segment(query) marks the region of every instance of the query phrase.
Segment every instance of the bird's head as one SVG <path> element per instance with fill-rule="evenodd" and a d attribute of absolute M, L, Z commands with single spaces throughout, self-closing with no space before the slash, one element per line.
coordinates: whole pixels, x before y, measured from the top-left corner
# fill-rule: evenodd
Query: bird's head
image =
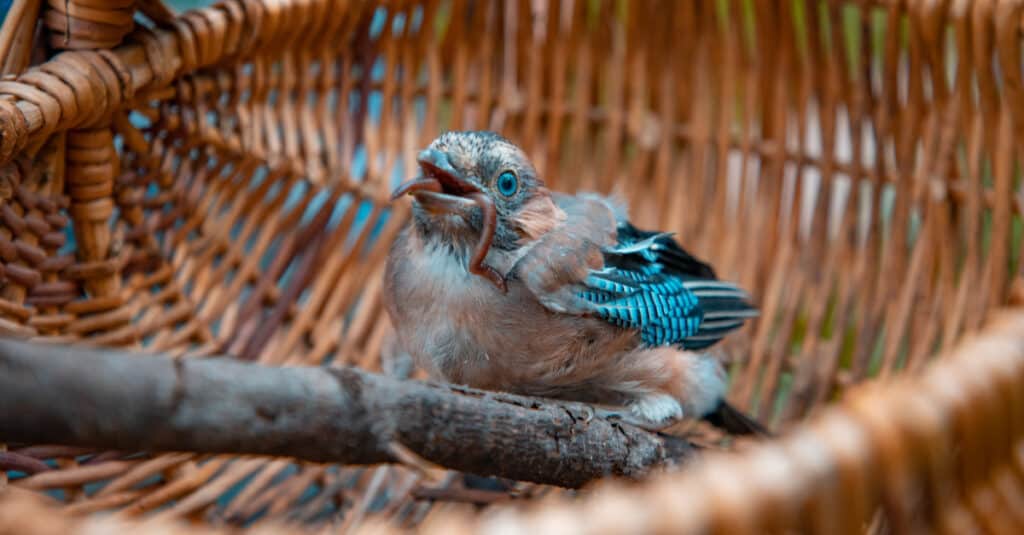
<path fill-rule="evenodd" d="M 550 194 L 523 150 L 496 133 L 481 131 L 455 131 L 442 134 L 417 156 L 422 175 L 399 186 L 393 193 L 393 199 L 409 193 L 414 197 L 413 214 L 417 229 L 424 237 L 472 248 L 484 230 L 486 214 L 482 204 L 489 201 L 495 212 L 494 234 L 489 247 L 507 251 L 514 250 L 549 230 L 558 220 L 559 211 L 552 202 Z"/>

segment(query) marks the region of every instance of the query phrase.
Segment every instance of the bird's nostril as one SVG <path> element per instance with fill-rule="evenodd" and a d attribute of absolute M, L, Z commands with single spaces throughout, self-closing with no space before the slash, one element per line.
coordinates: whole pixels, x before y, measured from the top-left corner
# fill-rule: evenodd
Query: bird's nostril
<path fill-rule="evenodd" d="M 447 174 L 455 176 L 457 172 L 452 165 L 446 153 L 432 148 L 428 148 L 420 152 L 417 158 L 418 163 L 422 166 L 431 168 L 436 172 L 442 174 Z"/>

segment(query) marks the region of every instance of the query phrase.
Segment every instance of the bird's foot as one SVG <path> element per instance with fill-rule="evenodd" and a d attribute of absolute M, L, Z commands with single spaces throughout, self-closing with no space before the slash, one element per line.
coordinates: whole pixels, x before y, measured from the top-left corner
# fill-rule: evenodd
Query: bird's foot
<path fill-rule="evenodd" d="M 648 430 L 655 431 L 666 428 L 680 421 L 684 416 L 683 409 L 677 400 L 671 396 L 661 393 L 653 393 L 631 402 L 626 406 L 616 409 L 597 409 L 597 415 L 609 420 L 620 421 Z"/>
<path fill-rule="evenodd" d="M 583 423 L 588 424 L 591 422 L 597 413 L 594 407 L 586 404 L 581 405 L 581 411 L 583 416 L 582 419 Z"/>

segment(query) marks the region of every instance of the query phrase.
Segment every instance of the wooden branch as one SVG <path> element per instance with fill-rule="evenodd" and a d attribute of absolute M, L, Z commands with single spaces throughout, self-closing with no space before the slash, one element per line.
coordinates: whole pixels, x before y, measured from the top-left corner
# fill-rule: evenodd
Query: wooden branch
<path fill-rule="evenodd" d="M 350 368 L 301 367 L 275 368 L 223 358 L 173 359 L 125 352 L 0 340 L 0 441 L 72 445 L 120 450 L 184 451 L 285 456 L 320 462 L 370 464 L 392 462 L 396 444 L 433 463 L 461 471 L 575 488 L 605 475 L 637 477 L 660 465 L 685 459 L 694 449 L 686 441 L 589 416 L 585 406 L 398 379 Z"/>

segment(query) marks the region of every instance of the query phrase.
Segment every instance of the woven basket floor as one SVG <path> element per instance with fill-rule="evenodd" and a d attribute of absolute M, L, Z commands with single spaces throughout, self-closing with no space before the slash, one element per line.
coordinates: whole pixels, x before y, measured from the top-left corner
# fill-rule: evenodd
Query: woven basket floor
<path fill-rule="evenodd" d="M 579 493 L 524 483 L 485 506 L 423 497 L 457 477 L 401 465 L 354 467 L 224 455 L 91 451 L 48 445 L 0 445 L 50 463 L 48 472 L 0 474 L 0 532 L 136 529 L 170 533 L 178 521 L 227 529 L 345 529 L 378 524 L 451 530 L 501 528 L 513 532 L 706 532 L 1017 531 L 1024 526 L 1024 313 L 1019 284 L 1023 197 L 1019 155 L 1024 151 L 1024 86 L 1021 65 L 1022 2 L 614 1 L 509 2 L 469 1 L 230 0 L 178 15 L 158 0 L 15 0 L 0 37 L 0 260 L 0 330 L 14 336 L 137 349 L 192 358 L 222 352 L 272 365 L 351 365 L 394 374 L 379 357 L 392 329 L 381 305 L 381 272 L 388 245 L 407 220 L 407 203 L 388 204 L 389 190 L 416 173 L 414 155 L 444 129 L 495 129 L 524 147 L 552 189 L 615 192 L 628 201 L 637 226 L 673 231 L 685 246 L 753 293 L 763 315 L 717 347 L 732 373 L 731 400 L 784 434 L 781 438 L 735 452 L 709 452 L 708 461 L 637 486 L 615 481 Z M 697 429 L 708 445 L 719 437 Z"/>

